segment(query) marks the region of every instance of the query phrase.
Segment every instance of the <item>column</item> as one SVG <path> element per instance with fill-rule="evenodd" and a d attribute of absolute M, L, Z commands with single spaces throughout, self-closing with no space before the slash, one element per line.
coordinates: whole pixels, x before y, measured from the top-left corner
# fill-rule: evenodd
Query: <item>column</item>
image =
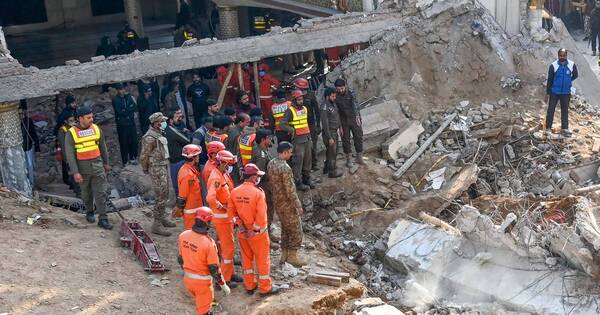
<path fill-rule="evenodd" d="M 29 197 L 32 195 L 32 188 L 27 175 L 25 158 L 25 154 L 22 148 L 23 139 L 22 137 L 18 103 L 14 102 L 8 103 L 0 103 L 0 173 L 3 183 L 10 189 L 16 191 Z"/>
<path fill-rule="evenodd" d="M 239 37 L 239 32 L 238 7 L 224 7 L 218 6 L 219 15 L 219 19 L 220 23 L 219 25 L 220 35 L 221 39 L 226 39 Z"/>
<path fill-rule="evenodd" d="M 127 16 L 127 20 L 131 28 L 137 33 L 140 38 L 144 38 L 145 36 L 143 25 L 143 15 L 141 10 L 141 6 L 139 0 L 125 0 L 125 11 Z"/>
<path fill-rule="evenodd" d="M 369 12 L 374 11 L 374 4 L 373 0 L 362 0 L 362 4 L 363 12 Z"/>

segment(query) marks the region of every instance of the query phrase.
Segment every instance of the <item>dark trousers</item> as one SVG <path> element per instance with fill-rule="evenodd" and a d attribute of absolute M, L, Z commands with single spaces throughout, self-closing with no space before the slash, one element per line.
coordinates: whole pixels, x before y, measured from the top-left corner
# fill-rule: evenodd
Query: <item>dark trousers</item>
<path fill-rule="evenodd" d="M 137 133 L 135 125 L 117 125 L 117 130 L 122 161 L 124 166 L 128 161 L 136 159 L 138 155 L 138 148 Z"/>
<path fill-rule="evenodd" d="M 312 144 L 311 150 L 312 162 L 312 166 L 315 167 L 317 166 L 317 142 L 319 135 L 317 131 L 315 126 L 310 126 L 310 132 Z"/>
<path fill-rule="evenodd" d="M 570 98 L 570 94 L 561 95 L 551 94 L 549 100 L 549 104 L 547 112 L 546 121 L 546 129 L 551 129 L 553 122 L 555 109 L 558 102 L 560 101 L 561 113 L 561 129 L 569 129 L 568 122 L 568 110 Z"/>
<path fill-rule="evenodd" d="M 600 40 L 598 40 L 600 36 L 600 29 L 593 29 L 592 27 L 591 34 L 591 45 L 592 51 L 600 51 Z"/>
<path fill-rule="evenodd" d="M 195 129 L 197 129 L 201 127 L 201 118 L 207 115 L 207 105 L 192 104 L 193 113 L 193 117 L 195 125 Z"/>
<path fill-rule="evenodd" d="M 170 173 L 171 181 L 175 194 L 175 196 L 178 196 L 178 172 L 185 162 L 184 160 L 174 163 L 170 163 Z"/>
<path fill-rule="evenodd" d="M 336 170 L 336 163 L 338 148 L 338 142 L 339 142 L 337 129 L 333 129 L 328 132 L 332 135 L 334 142 L 333 146 L 329 144 L 329 139 L 322 138 L 326 149 L 326 155 L 325 168 L 324 173 L 333 172 L 332 175 Z"/>
<path fill-rule="evenodd" d="M 69 187 L 78 197 L 81 193 L 81 190 L 78 184 L 76 183 L 71 175 L 69 175 L 69 167 L 65 160 L 61 161 L 62 173 L 62 178 L 64 183 L 69 186 Z"/>
<path fill-rule="evenodd" d="M 300 182 L 307 183 L 310 179 L 310 173 L 312 166 L 311 164 L 312 160 L 311 153 L 312 143 L 309 138 L 308 141 L 300 143 L 293 143 L 294 146 L 292 159 L 292 169 L 295 181 Z"/>
<path fill-rule="evenodd" d="M 357 124 L 356 119 L 350 119 L 347 121 L 342 123 L 342 144 L 344 153 L 348 154 L 351 153 L 351 148 L 350 137 L 352 136 L 356 153 L 363 153 L 363 134 L 362 127 Z"/>

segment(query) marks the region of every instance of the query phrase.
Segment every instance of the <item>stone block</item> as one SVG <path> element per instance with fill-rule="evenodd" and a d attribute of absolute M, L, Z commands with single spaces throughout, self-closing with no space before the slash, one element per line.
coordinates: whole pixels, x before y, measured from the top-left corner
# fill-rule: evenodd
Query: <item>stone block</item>
<path fill-rule="evenodd" d="M 584 165 L 573 168 L 570 170 L 569 175 L 579 186 L 590 180 L 594 180 L 598 179 L 597 171 L 600 166 L 600 160 L 595 162 L 589 163 Z"/>
<path fill-rule="evenodd" d="M 406 127 L 400 130 L 383 144 L 382 150 L 384 157 L 389 160 L 395 160 L 404 157 L 410 157 L 418 148 L 417 144 L 419 137 L 424 131 L 424 129 L 421 123 L 417 121 L 411 121 Z"/>

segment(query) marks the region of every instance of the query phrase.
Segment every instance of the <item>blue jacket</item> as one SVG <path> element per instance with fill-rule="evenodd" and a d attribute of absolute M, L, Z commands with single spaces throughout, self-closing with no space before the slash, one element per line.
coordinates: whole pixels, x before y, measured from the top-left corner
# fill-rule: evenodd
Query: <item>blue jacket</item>
<path fill-rule="evenodd" d="M 561 63 L 557 60 L 550 65 L 548 72 L 547 90 L 547 94 L 562 95 L 567 95 L 571 94 L 571 88 L 573 82 L 578 76 L 577 68 L 573 61 L 567 59 L 566 63 Z"/>

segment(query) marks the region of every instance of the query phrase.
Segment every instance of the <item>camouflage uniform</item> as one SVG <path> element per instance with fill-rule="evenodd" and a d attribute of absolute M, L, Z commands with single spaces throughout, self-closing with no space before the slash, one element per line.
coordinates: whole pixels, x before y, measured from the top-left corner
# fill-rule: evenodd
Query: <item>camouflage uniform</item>
<path fill-rule="evenodd" d="M 276 211 L 281 222 L 281 248 L 287 250 L 298 250 L 302 244 L 303 234 L 300 218 L 300 214 L 296 211 L 302 207 L 295 188 L 292 170 L 286 161 L 277 157 L 271 160 L 268 164 L 266 172 L 272 193 L 273 204 Z"/>
<path fill-rule="evenodd" d="M 169 155 L 167 147 L 167 139 L 159 132 L 151 127 L 142 138 L 142 150 L 140 156 L 140 163 L 144 172 L 150 175 L 155 196 L 155 204 L 153 212 L 155 220 L 163 220 L 165 209 L 169 193 L 169 163 L 168 159 Z"/>
<path fill-rule="evenodd" d="M 268 151 L 262 148 L 261 148 L 259 144 L 255 142 L 252 149 L 252 157 L 250 162 L 256 165 L 262 171 L 266 172 L 268 163 L 272 160 L 272 158 Z M 267 205 L 267 214 L 269 229 L 270 229 L 274 214 L 273 200 L 272 195 L 271 188 L 269 184 L 268 176 L 264 176 L 258 186 L 258 187 L 262 188 L 265 194 Z"/>

